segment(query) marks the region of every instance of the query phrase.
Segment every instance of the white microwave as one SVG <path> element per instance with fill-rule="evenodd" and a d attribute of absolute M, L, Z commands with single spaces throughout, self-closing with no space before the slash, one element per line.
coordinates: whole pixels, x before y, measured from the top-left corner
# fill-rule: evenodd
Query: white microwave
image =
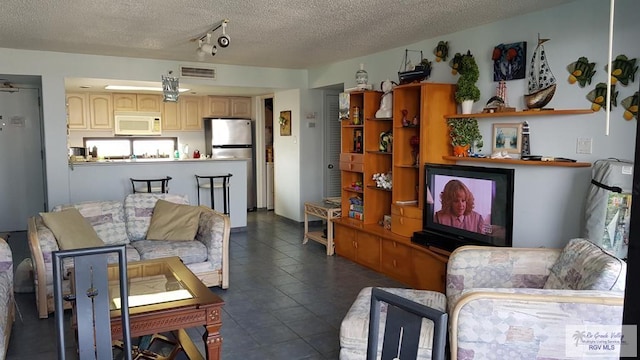
<path fill-rule="evenodd" d="M 114 130 L 115 135 L 161 135 L 161 114 L 153 112 L 114 112 L 115 132 Z"/>

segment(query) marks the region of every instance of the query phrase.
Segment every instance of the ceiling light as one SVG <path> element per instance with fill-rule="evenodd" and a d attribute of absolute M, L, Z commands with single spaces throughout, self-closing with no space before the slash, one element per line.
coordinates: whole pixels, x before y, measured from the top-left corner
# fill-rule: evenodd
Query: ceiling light
<path fill-rule="evenodd" d="M 161 80 L 162 78 L 163 100 L 165 102 L 177 102 L 179 97 L 179 78 L 171 76 L 172 71 L 168 71 L 168 75 L 166 76 L 162 75 Z"/>
<path fill-rule="evenodd" d="M 197 56 L 200 61 L 204 60 L 208 56 L 206 55 L 215 56 L 218 50 L 218 46 L 211 43 L 212 35 L 217 29 L 222 28 L 222 35 L 217 39 L 217 43 L 220 47 L 225 48 L 229 46 L 230 42 L 230 37 L 226 33 L 226 27 L 229 21 L 228 19 L 225 19 L 220 22 L 214 25 L 212 29 L 208 31 L 204 34 L 192 40 L 193 41 L 198 41 L 198 47 L 196 51 Z"/>
<path fill-rule="evenodd" d="M 128 91 L 149 91 L 162 92 L 164 88 L 160 87 L 140 86 L 117 85 L 108 85 L 103 89 L 107 90 Z M 190 90 L 191 89 L 185 88 L 179 88 L 179 93 L 185 92 Z"/>

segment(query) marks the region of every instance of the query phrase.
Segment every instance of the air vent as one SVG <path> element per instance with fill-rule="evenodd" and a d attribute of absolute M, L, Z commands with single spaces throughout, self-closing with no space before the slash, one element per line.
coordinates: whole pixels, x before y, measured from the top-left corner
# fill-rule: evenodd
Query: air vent
<path fill-rule="evenodd" d="M 214 68 L 191 67 L 187 66 L 181 66 L 180 71 L 181 77 L 199 78 L 212 79 L 216 79 L 216 69 Z"/>

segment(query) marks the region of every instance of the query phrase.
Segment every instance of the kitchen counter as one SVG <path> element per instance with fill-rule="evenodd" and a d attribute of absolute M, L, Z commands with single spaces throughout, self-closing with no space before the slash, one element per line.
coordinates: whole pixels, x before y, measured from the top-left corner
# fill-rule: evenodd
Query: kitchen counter
<path fill-rule="evenodd" d="M 230 158 L 218 158 L 214 159 L 206 158 L 195 159 L 191 158 L 187 159 L 163 158 L 150 158 L 128 159 L 115 159 L 101 160 L 79 161 L 73 161 L 69 163 L 74 166 L 92 165 L 115 164 L 156 164 L 160 162 L 165 163 L 181 163 L 185 162 L 201 163 L 223 161 L 247 161 L 247 159 L 234 158 L 228 157 Z"/>
<path fill-rule="evenodd" d="M 84 201 L 105 200 L 111 200 L 122 201 L 126 195 L 132 192 L 131 178 L 159 178 L 167 176 L 173 177 L 169 183 L 169 193 L 186 194 L 191 204 L 197 205 L 198 196 L 195 175 L 219 175 L 231 173 L 230 184 L 230 215 L 232 228 L 237 229 L 245 228 L 247 223 L 247 160 L 234 158 L 214 159 L 141 159 L 131 160 L 127 159 L 74 162 L 69 163 L 69 176 L 70 202 L 75 203 Z M 209 191 L 204 189 L 200 191 L 201 205 L 210 206 Z M 216 210 L 223 212 L 222 199 L 222 193 L 215 193 Z"/>

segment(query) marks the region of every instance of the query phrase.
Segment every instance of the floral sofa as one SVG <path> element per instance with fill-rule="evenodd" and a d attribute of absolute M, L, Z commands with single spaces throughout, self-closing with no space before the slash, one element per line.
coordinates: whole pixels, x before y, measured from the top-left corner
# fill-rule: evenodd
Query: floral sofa
<path fill-rule="evenodd" d="M 56 212 L 71 208 L 77 209 L 93 228 L 100 239 L 107 245 L 126 244 L 127 261 L 134 261 L 174 256 L 179 256 L 184 264 L 207 286 L 220 286 L 226 289 L 229 285 L 228 262 L 229 235 L 231 227 L 229 217 L 203 206 L 199 216 L 196 238 L 189 241 L 149 240 L 145 238 L 150 226 L 154 208 L 159 199 L 178 204 L 189 204 L 186 195 L 137 193 L 126 196 L 123 202 L 117 201 L 94 201 L 53 207 L 52 212 Z M 28 238 L 34 270 L 34 278 L 37 308 L 40 318 L 46 318 L 50 312 L 54 312 L 53 285 L 52 252 L 59 250 L 59 245 L 53 232 L 45 223 L 42 216 L 35 216 L 28 220 Z M 64 292 L 69 292 L 69 280 L 63 280 Z"/>
<path fill-rule="evenodd" d="M 567 325 L 618 325 L 622 323 L 622 316 L 626 270 L 626 263 L 584 239 L 573 239 L 562 249 L 530 248 L 507 248 L 466 246 L 453 251 L 448 262 L 446 291 L 448 304 L 451 359 L 564 359 L 573 344 L 566 338 Z M 609 358 L 618 358 L 616 353 Z"/>
<path fill-rule="evenodd" d="M 13 270 L 12 253 L 10 247 L 4 239 L 0 238 L 0 359 L 5 359 L 14 318 L 15 310 L 13 293 Z"/>

